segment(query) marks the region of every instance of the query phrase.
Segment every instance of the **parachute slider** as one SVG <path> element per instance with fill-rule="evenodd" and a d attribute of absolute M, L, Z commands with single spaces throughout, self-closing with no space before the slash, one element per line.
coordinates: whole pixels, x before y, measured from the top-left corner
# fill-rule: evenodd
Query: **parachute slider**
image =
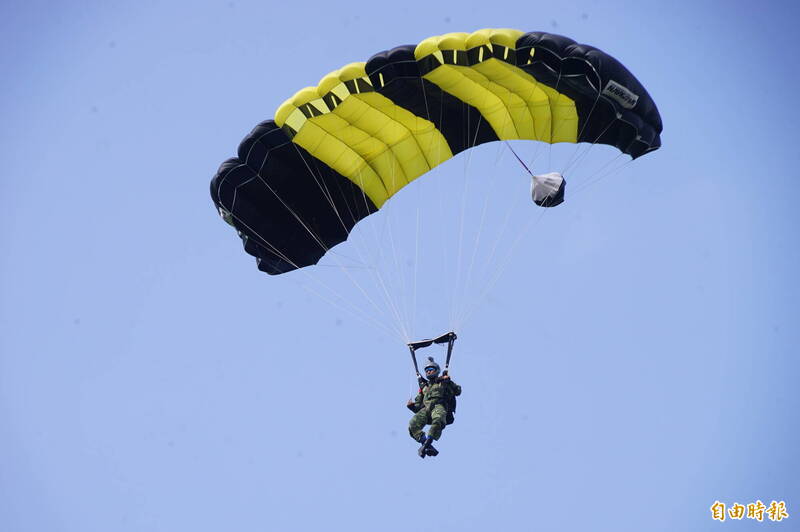
<path fill-rule="evenodd" d="M 545 207 L 553 207 L 562 203 L 564 199 L 566 181 L 560 173 L 556 172 L 551 172 L 546 174 L 536 175 L 532 175 L 531 192 L 532 199 L 538 206 Z"/>
<path fill-rule="evenodd" d="M 433 344 L 442 344 L 447 343 L 451 341 L 452 338 L 453 342 L 457 337 L 455 333 L 451 331 L 433 339 L 427 339 L 409 343 L 407 345 L 413 350 L 427 347 Z"/>

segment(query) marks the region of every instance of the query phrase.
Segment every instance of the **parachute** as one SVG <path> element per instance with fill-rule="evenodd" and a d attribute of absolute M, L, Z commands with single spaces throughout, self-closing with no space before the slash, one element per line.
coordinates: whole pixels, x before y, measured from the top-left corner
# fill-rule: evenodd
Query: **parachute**
<path fill-rule="evenodd" d="M 491 141 L 528 140 L 549 143 L 596 143 L 609 145 L 634 159 L 659 148 L 662 122 L 655 104 L 641 83 L 618 60 L 595 48 L 555 34 L 503 29 L 486 29 L 470 33 L 450 33 L 375 54 L 365 62 L 351 63 L 323 77 L 317 86 L 302 89 L 277 108 L 274 118 L 260 123 L 240 144 L 237 157 L 225 161 L 211 181 L 211 195 L 220 215 L 238 231 L 246 252 L 257 258 L 258 269 L 270 274 L 279 274 L 316 264 L 327 251 L 346 239 L 356 223 L 378 210 L 403 187 L 464 150 Z M 564 181 L 560 174 L 533 176 L 532 197 L 537 204 L 551 207 L 563 201 Z"/>

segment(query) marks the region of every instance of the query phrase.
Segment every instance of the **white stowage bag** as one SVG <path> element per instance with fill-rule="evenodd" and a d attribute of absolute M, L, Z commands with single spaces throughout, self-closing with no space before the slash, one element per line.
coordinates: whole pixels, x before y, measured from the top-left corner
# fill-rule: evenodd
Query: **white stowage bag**
<path fill-rule="evenodd" d="M 564 194 L 566 181 L 560 173 L 555 172 L 532 176 L 531 193 L 533 201 L 538 205 L 544 207 L 552 207 L 558 205 L 564 201 Z"/>

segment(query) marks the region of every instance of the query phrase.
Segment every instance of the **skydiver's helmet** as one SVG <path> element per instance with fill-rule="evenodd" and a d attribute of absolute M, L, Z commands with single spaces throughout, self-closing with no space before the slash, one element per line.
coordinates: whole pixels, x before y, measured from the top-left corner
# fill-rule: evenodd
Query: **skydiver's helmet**
<path fill-rule="evenodd" d="M 440 367 L 434 360 L 433 357 L 428 357 L 428 363 L 424 366 L 425 375 L 426 379 L 430 380 L 439 377 Z"/>

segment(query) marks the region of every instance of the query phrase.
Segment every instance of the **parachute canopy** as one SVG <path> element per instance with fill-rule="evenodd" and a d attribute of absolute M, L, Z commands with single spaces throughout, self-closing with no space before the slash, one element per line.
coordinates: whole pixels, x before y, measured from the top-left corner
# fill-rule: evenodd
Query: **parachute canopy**
<path fill-rule="evenodd" d="M 274 118 L 260 123 L 240 144 L 237 157 L 224 161 L 211 182 L 211 196 L 221 215 L 236 228 L 247 252 L 257 258 L 259 270 L 279 274 L 317 263 L 330 248 L 345 240 L 356 222 L 375 212 L 401 188 L 458 153 L 476 145 L 492 141 L 518 139 L 547 142 L 606 143 L 635 158 L 659 148 L 662 122 L 655 104 L 639 81 L 617 60 L 595 48 L 558 35 L 505 29 L 486 29 L 470 33 L 451 33 L 378 53 L 365 62 L 352 63 L 323 77 L 317 86 L 302 89 L 278 107 Z M 563 178 L 544 174 L 538 187 L 545 191 L 537 203 L 547 207 L 563 202 Z M 536 202 L 536 183 L 531 191 Z"/>

